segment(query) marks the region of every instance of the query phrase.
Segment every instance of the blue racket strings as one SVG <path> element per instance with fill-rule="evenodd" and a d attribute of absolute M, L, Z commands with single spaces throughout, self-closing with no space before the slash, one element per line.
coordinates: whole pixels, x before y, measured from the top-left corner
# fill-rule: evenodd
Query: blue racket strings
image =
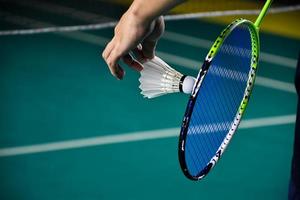
<path fill-rule="evenodd" d="M 205 168 L 213 157 L 214 157 L 223 141 L 230 130 L 243 98 L 247 83 L 251 62 L 251 37 L 247 25 L 238 25 L 225 40 L 214 59 L 212 61 L 209 69 L 200 87 L 195 103 L 192 115 L 190 120 L 185 143 L 185 158 L 187 169 L 192 176 L 198 176 L 203 173 Z"/>

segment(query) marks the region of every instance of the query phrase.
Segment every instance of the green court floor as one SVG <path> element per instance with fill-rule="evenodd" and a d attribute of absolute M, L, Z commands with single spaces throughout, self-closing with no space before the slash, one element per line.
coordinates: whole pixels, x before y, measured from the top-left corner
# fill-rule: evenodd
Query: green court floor
<path fill-rule="evenodd" d="M 139 74 L 124 66 L 126 73 L 124 80 L 118 81 L 113 78 L 100 56 L 106 42 L 112 37 L 113 28 L 95 31 L 58 33 L 17 36 L 0 36 L 0 43 L 0 181 L 0 200 L 37 200 L 70 199 L 74 200 L 155 199 L 245 199 L 279 200 L 286 199 L 287 195 L 293 139 L 294 124 L 293 120 L 284 121 L 273 124 L 250 126 L 239 129 L 221 160 L 211 173 L 203 181 L 193 182 L 185 178 L 180 169 L 177 154 L 177 136 L 188 98 L 185 94 L 174 94 L 150 100 L 143 98 L 139 93 L 138 83 Z M 262 26 L 261 39 L 261 49 L 263 53 L 258 73 L 258 78 L 244 121 L 258 119 L 272 119 L 279 117 L 295 118 L 297 97 L 293 84 L 297 57 L 299 52 L 300 40 L 292 39 L 264 32 Z M 166 21 L 166 36 L 161 39 L 157 49 L 160 56 L 181 72 L 195 76 L 200 66 L 193 66 L 194 62 L 202 62 L 208 50 L 203 41 L 212 42 L 225 26 L 198 20 Z M 165 137 L 143 138 L 137 141 L 123 140 L 102 144 L 99 139 L 126 136 L 135 133 L 144 135 L 146 131 L 159 132 L 170 132 L 171 136 Z M 22 147 L 39 147 L 55 143 L 57 149 L 28 152 L 19 149 L 19 153 L 6 155 L 5 151 Z M 34 23 L 25 25 L 14 23 L 10 19 L 0 21 L 6 27 L 22 28 L 34 27 Z M 67 147 L 69 141 L 85 141 L 90 138 L 89 144 Z M 189 40 L 172 40 L 169 34 L 185 36 L 189 36 Z M 47 21 L 41 15 L 35 20 L 54 24 L 56 19 Z M 188 67 L 180 64 L 184 61 Z M 100 143 L 91 145 L 96 140 Z"/>

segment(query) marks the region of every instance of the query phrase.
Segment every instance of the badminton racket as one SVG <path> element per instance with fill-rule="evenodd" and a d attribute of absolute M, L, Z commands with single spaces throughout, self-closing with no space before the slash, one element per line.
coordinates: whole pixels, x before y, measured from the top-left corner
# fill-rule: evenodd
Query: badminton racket
<path fill-rule="evenodd" d="M 204 178 L 215 165 L 222 155 L 239 125 L 249 100 L 255 79 L 258 63 L 260 47 L 259 38 L 259 27 L 267 11 L 271 4 L 272 0 L 267 0 L 255 23 L 245 19 L 237 19 L 227 26 L 221 33 L 212 46 L 199 72 L 190 97 L 182 123 L 179 139 L 178 151 L 181 168 L 186 177 L 193 180 L 198 180 Z"/>

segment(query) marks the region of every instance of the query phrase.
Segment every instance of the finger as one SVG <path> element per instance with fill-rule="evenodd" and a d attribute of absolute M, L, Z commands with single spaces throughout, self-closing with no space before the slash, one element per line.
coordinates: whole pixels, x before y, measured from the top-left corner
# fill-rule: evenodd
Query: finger
<path fill-rule="evenodd" d="M 135 47 L 132 51 L 133 54 L 137 61 L 142 62 L 146 59 L 145 54 L 144 56 L 142 46 L 143 45 L 139 44 L 136 49 Z"/>
<path fill-rule="evenodd" d="M 122 58 L 125 63 L 129 66 L 138 71 L 141 71 L 143 68 L 144 67 L 129 54 L 125 54 L 127 55 L 123 56 L 123 58 Z"/>
<path fill-rule="evenodd" d="M 112 75 L 113 75 L 120 80 L 122 79 L 125 74 L 124 70 L 122 69 L 118 63 L 119 59 L 120 61 L 121 55 L 119 54 L 114 50 L 112 50 L 109 56 L 106 61 Z"/>
<path fill-rule="evenodd" d="M 164 31 L 165 27 L 164 21 L 162 16 L 158 18 L 155 21 L 154 27 L 151 33 L 145 37 L 142 44 L 143 48 L 143 53 L 145 57 L 149 59 L 153 58 L 155 54 L 155 50 L 157 43 L 157 42 L 162 35 Z"/>
<path fill-rule="evenodd" d="M 125 72 L 120 66 L 117 62 L 115 65 L 110 65 L 109 67 L 111 74 L 119 80 L 122 80 L 125 74 Z"/>
<path fill-rule="evenodd" d="M 157 41 L 162 35 L 163 34 L 165 29 L 165 25 L 164 20 L 162 16 L 158 17 L 154 22 L 154 26 L 150 33 L 145 37 L 145 40 Z"/>
<path fill-rule="evenodd" d="M 114 46 L 114 43 L 112 39 L 106 46 L 103 52 L 102 51 L 102 56 L 105 61 L 106 61 L 106 60 L 109 56 Z"/>
<path fill-rule="evenodd" d="M 143 44 L 143 48 L 142 53 L 144 57 L 144 59 L 151 59 L 153 58 L 155 54 L 155 50 L 157 42 L 155 41 L 149 41 L 145 40 L 144 42 L 143 40 L 142 46 Z"/>

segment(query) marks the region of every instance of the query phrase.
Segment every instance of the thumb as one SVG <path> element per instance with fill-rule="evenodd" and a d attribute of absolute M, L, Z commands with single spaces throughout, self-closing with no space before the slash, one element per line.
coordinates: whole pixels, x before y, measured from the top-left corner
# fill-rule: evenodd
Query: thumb
<path fill-rule="evenodd" d="M 144 39 L 142 43 L 143 50 L 142 48 L 143 53 L 146 58 L 153 58 L 154 56 L 155 49 L 157 42 L 162 35 L 164 31 L 165 27 L 164 21 L 162 16 L 161 16 L 155 20 L 151 26 L 152 27 L 149 33 Z"/>
<path fill-rule="evenodd" d="M 158 41 L 144 41 L 142 44 L 143 48 L 142 49 L 142 53 L 144 57 L 144 58 L 151 59 L 153 58 L 155 54 L 155 50 L 157 42 Z"/>

